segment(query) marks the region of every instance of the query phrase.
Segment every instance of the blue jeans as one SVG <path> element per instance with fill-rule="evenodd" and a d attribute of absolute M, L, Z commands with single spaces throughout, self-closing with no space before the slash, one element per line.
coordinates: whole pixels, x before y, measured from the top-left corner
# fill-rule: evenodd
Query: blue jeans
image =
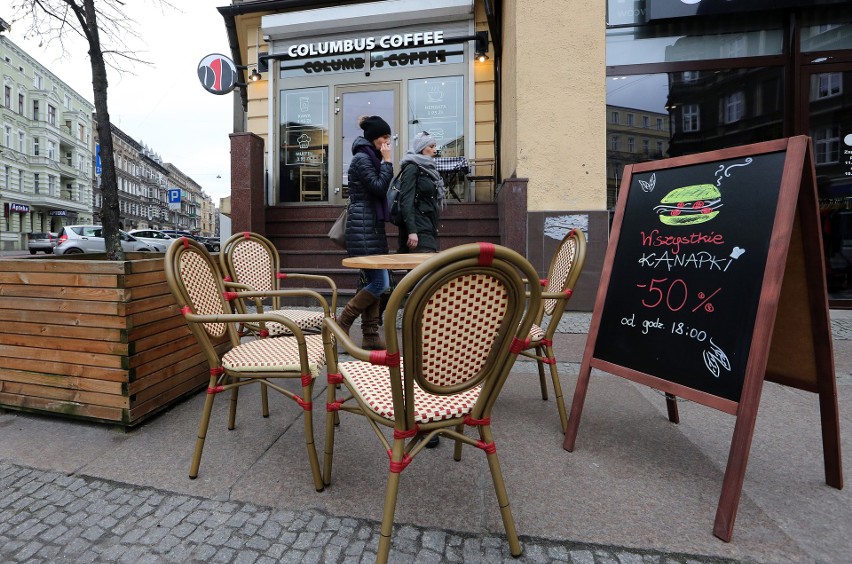
<path fill-rule="evenodd" d="M 389 288 L 389 274 L 387 270 L 383 269 L 362 269 L 362 271 L 368 281 L 368 283 L 363 289 L 368 291 L 369 293 L 378 298 Z"/>

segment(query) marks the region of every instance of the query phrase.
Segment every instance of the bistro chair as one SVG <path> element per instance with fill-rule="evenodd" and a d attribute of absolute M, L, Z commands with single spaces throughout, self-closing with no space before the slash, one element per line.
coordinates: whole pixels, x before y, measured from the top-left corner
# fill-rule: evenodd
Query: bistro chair
<path fill-rule="evenodd" d="M 524 350 L 519 354 L 537 360 L 542 399 L 547 401 L 548 395 L 544 368 L 545 364 L 549 365 L 552 382 L 563 433 L 567 430 L 567 418 L 553 345 L 553 337 L 584 265 L 586 253 L 586 240 L 583 231 L 575 228 L 566 234 L 557 248 L 549 266 L 547 278 L 539 281 L 543 288 L 542 299 L 537 311 Z"/>
<path fill-rule="evenodd" d="M 296 273 L 280 273 L 280 257 L 278 251 L 270 241 L 257 233 L 249 232 L 236 233 L 226 240 L 219 255 L 219 260 L 226 284 L 229 289 L 247 290 L 267 293 L 264 297 L 271 297 L 271 312 L 288 317 L 303 331 L 319 332 L 326 313 L 322 312 L 295 308 L 283 308 L 279 297 L 268 292 L 282 289 L 281 282 L 287 280 L 309 281 L 326 285 L 330 288 L 331 297 L 330 312 L 336 312 L 337 302 L 337 287 L 333 280 L 327 276 Z M 267 323 L 264 328 L 257 324 L 244 324 L 245 329 L 252 334 L 263 336 L 291 335 L 292 333 L 285 325 L 278 323 Z M 244 300 L 234 301 L 236 310 L 241 313 L 248 313 Z M 260 298 L 254 298 L 258 311 L 264 312 Z"/>
<path fill-rule="evenodd" d="M 540 303 L 540 287 L 528 288 L 522 276 L 537 277 L 535 270 L 524 258 L 510 249 L 488 243 L 474 243 L 453 247 L 419 265 L 400 281 L 391 295 L 383 318 L 387 350 L 370 351 L 359 348 L 331 317 L 325 320 L 324 331 L 328 369 L 326 433 L 323 478 L 330 485 L 336 416 L 340 410 L 364 416 L 380 440 L 390 461 L 377 562 L 387 562 L 401 472 L 417 457 L 431 437 L 442 435 L 457 442 L 455 460 L 459 460 L 462 443 L 481 449 L 486 455 L 511 552 L 516 557 L 521 551 L 491 431 L 492 408 L 522 345 L 519 336 L 527 336 Z M 357 360 L 337 364 L 334 340 Z M 398 338 L 395 321 L 402 305 L 402 343 Z M 465 425 L 478 429 L 478 439 L 463 433 Z M 338 400 L 336 384 L 343 384 L 347 395 Z M 382 430 L 392 429 L 392 441 Z"/>
<path fill-rule="evenodd" d="M 324 488 L 314 442 L 312 420 L 312 397 L 314 381 L 326 361 L 321 334 L 305 334 L 293 320 L 276 313 L 249 314 L 232 312 L 229 301 L 237 299 L 237 292 L 226 291 L 211 256 L 200 243 L 182 237 L 177 243 L 170 245 L 165 256 L 165 271 L 168 284 L 190 329 L 202 348 L 210 367 L 210 377 L 189 476 L 193 479 L 197 476 L 214 400 L 219 393 L 230 390 L 231 396 L 228 429 L 234 429 L 239 387 L 258 381 L 293 400 L 303 409 L 306 447 L 315 487 L 319 492 Z M 291 335 L 274 338 L 253 339 L 242 343 L 236 326 L 241 323 L 261 324 L 263 322 L 278 323 L 287 327 Z M 273 292 L 277 296 L 307 296 L 315 298 L 328 316 L 328 304 L 317 292 L 302 289 Z M 274 381 L 279 378 L 301 378 L 301 395 L 291 392 Z M 258 292 L 245 292 L 247 298 L 254 297 Z"/>

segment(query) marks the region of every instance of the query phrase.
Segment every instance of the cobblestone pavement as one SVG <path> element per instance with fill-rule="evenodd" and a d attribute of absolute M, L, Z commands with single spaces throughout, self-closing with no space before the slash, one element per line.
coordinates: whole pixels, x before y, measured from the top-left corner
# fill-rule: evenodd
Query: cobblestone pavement
<path fill-rule="evenodd" d="M 329 516 L 316 511 L 289 511 L 246 503 L 211 500 L 81 476 L 71 476 L 0 462 L 0 559 L 5 562 L 110 562 L 135 563 L 182 562 L 263 563 L 374 562 L 380 524 L 372 521 Z M 423 563 L 452 562 L 478 563 L 511 562 L 555 562 L 624 564 L 730 562 L 722 559 L 613 547 L 586 545 L 523 537 L 524 553 L 520 559 L 511 558 L 504 536 L 477 536 L 405 525 L 396 527 L 390 561 Z"/>

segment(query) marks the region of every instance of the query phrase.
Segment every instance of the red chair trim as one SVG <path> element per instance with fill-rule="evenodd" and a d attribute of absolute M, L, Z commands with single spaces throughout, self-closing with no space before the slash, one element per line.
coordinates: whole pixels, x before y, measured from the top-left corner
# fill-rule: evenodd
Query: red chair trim
<path fill-rule="evenodd" d="M 224 386 L 219 385 L 221 386 L 208 387 L 207 390 L 207 394 L 210 395 L 214 395 L 224 391 Z"/>
<path fill-rule="evenodd" d="M 307 387 L 310 386 L 313 381 L 313 376 L 309 373 L 307 374 L 302 374 L 301 377 L 301 383 L 303 387 Z"/>
<path fill-rule="evenodd" d="M 373 350 L 370 354 L 370 358 L 369 362 L 374 365 L 379 365 L 393 367 L 398 367 L 400 364 L 400 356 L 399 352 L 390 354 L 385 350 Z"/>
<path fill-rule="evenodd" d="M 557 361 L 555 357 L 546 357 L 541 359 L 542 363 L 550 365 L 555 365 Z"/>
<path fill-rule="evenodd" d="M 190 307 L 188 306 L 183 306 L 180 311 L 183 316 L 185 316 L 190 313 L 192 313 L 192 311 Z"/>
<path fill-rule="evenodd" d="M 340 410 L 340 409 L 342 405 L 346 400 L 342 399 L 340 400 L 335 400 L 334 402 L 328 403 L 327 402 L 326 408 L 327 412 L 332 412 Z"/>
<path fill-rule="evenodd" d="M 228 275 L 226 275 L 223 280 L 226 282 L 232 282 L 232 280 L 230 276 Z"/>
<path fill-rule="evenodd" d="M 225 370 L 223 367 L 218 367 L 214 368 L 210 368 L 209 372 L 211 376 L 218 376 L 224 374 Z"/>
<path fill-rule="evenodd" d="M 251 233 L 249 232 L 243 232 L 243 236 L 246 240 L 250 239 L 251 235 Z"/>
<path fill-rule="evenodd" d="M 419 427 L 415 424 L 414 428 L 407 431 L 401 431 L 394 428 L 393 435 L 394 439 L 403 439 L 410 438 L 416 436 L 419 432 Z"/>
<path fill-rule="evenodd" d="M 488 443 L 483 442 L 485 441 L 478 440 L 475 445 L 486 452 L 486 454 L 496 454 L 496 445 L 494 442 Z"/>
<path fill-rule="evenodd" d="M 487 426 L 491 424 L 491 418 L 489 417 L 482 419 L 475 419 L 468 415 L 464 419 L 464 424 L 472 427 L 477 426 Z"/>
<path fill-rule="evenodd" d="M 332 385 L 343 384 L 344 380 L 341 373 L 328 373 L 327 378 L 328 384 Z"/>
<path fill-rule="evenodd" d="M 276 279 L 282 280 L 287 278 L 287 274 L 285 273 L 278 272 L 277 274 L 276 272 Z"/>
<path fill-rule="evenodd" d="M 262 338 L 267 338 L 269 335 L 269 331 L 265 329 L 259 331 L 259 337 Z"/>
<path fill-rule="evenodd" d="M 412 460 L 411 456 L 407 454 L 403 454 L 403 460 L 400 462 L 394 462 L 392 459 L 392 450 L 388 450 L 388 455 L 391 460 L 390 463 L 390 472 L 395 473 L 400 473 L 409 465 Z"/>
<path fill-rule="evenodd" d="M 573 292 L 573 290 L 571 289 L 566 289 L 564 292 L 566 296 L 566 298 L 570 298 L 572 296 Z"/>
<path fill-rule="evenodd" d="M 189 248 L 188 239 L 185 237 L 181 237 L 182 242 L 183 246 L 185 249 Z"/>
<path fill-rule="evenodd" d="M 492 243 L 487 243 L 481 242 L 478 243 L 480 248 L 479 261 L 479 266 L 490 266 L 493 262 L 494 257 L 496 252 L 496 246 Z"/>
<path fill-rule="evenodd" d="M 544 346 L 551 346 L 553 345 L 553 341 L 549 339 L 543 338 L 539 343 Z"/>
<path fill-rule="evenodd" d="M 308 401 L 306 401 L 299 396 L 298 395 L 294 395 L 293 397 L 294 401 L 300 405 L 305 411 L 312 411 L 312 402 Z"/>
<path fill-rule="evenodd" d="M 548 285 L 549 281 L 550 280 L 545 278 L 540 280 L 540 284 L 542 287 L 546 287 Z"/>
<path fill-rule="evenodd" d="M 223 296 L 226 301 L 232 301 L 238 298 L 238 294 L 237 292 L 229 291 L 225 291 L 224 293 L 223 291 Z"/>
<path fill-rule="evenodd" d="M 510 348 L 510 352 L 514 354 L 518 354 L 523 351 L 529 348 L 531 340 L 528 338 L 524 340 L 521 340 L 516 337 L 514 337 Z"/>

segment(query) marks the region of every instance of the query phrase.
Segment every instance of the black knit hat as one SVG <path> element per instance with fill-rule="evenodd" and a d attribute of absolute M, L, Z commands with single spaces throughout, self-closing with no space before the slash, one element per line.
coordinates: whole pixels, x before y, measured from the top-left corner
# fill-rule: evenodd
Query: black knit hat
<path fill-rule="evenodd" d="M 380 137 L 391 134 L 391 129 L 387 122 L 378 116 L 366 116 L 358 123 L 364 132 L 364 137 L 371 142 Z"/>

